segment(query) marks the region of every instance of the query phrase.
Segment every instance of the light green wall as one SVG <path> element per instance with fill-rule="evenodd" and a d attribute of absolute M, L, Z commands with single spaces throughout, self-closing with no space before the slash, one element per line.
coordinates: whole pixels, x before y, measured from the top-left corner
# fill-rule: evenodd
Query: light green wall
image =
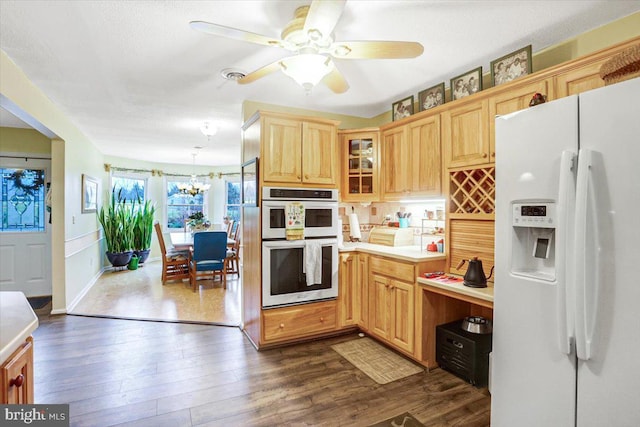
<path fill-rule="evenodd" d="M 51 155 L 51 140 L 47 137 L 36 130 L 30 129 L 14 128 L 0 127 L 0 153 L 20 153 L 39 154 L 48 157 Z"/>

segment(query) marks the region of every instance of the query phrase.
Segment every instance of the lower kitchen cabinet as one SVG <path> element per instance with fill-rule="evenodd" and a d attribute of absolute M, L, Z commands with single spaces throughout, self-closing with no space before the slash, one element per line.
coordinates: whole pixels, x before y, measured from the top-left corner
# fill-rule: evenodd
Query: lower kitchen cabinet
<path fill-rule="evenodd" d="M 409 264 L 377 257 L 371 256 L 369 264 L 369 332 L 373 335 L 384 340 L 395 347 L 412 355 L 415 347 L 415 286 L 414 282 L 416 276 L 414 264 Z"/>
<path fill-rule="evenodd" d="M 305 304 L 287 307 L 263 310 L 263 326 L 264 342 L 269 343 L 309 337 L 319 334 L 334 331 L 337 327 L 336 304 L 336 300 Z"/>
<path fill-rule="evenodd" d="M 34 390 L 33 385 L 34 381 L 33 374 L 33 342 L 32 337 L 28 337 L 22 346 L 13 353 L 0 368 L 0 379 L 2 386 L 2 391 L 0 403 L 5 404 L 30 404 L 34 403 Z"/>
<path fill-rule="evenodd" d="M 343 328 L 356 325 L 357 319 L 356 307 L 357 291 L 357 264 L 358 255 L 354 253 L 341 253 L 339 259 L 339 295 L 338 300 L 339 322 L 339 326 Z"/>

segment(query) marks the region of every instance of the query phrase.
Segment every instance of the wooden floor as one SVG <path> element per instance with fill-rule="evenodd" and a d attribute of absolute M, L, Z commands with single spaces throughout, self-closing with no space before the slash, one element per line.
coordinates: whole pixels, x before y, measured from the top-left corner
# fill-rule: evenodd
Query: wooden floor
<path fill-rule="evenodd" d="M 407 411 L 427 426 L 489 426 L 490 398 L 486 389 L 477 389 L 445 371 L 437 369 L 383 385 L 377 384 L 330 348 L 335 343 L 357 338 L 356 334 L 260 352 L 254 349 L 238 328 L 233 327 L 70 316 L 48 316 L 46 309 L 39 312 L 40 326 L 35 332 L 35 402 L 44 404 L 69 403 L 72 426 L 107 426 L 116 425 L 139 426 L 367 426 Z"/>
<path fill-rule="evenodd" d="M 82 299 L 69 313 L 74 314 L 132 319 L 191 322 L 200 322 L 236 326 L 240 324 L 240 297 L 241 279 L 236 275 L 227 275 L 227 288 L 224 289 L 220 280 L 199 280 L 197 290 L 193 292 L 188 280 L 180 281 L 170 281 L 163 285 L 161 281 L 162 263 L 158 261 L 149 261 L 136 270 L 105 271 Z"/>

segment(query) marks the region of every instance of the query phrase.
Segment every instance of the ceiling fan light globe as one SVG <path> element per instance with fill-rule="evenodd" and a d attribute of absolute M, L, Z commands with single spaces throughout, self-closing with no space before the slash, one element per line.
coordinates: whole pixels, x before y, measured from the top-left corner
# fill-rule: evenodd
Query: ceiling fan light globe
<path fill-rule="evenodd" d="M 313 87 L 319 83 L 325 76 L 331 72 L 333 68 L 333 64 L 329 58 L 323 55 L 317 54 L 301 54 L 281 60 L 282 71 L 294 80 L 308 92 Z"/>

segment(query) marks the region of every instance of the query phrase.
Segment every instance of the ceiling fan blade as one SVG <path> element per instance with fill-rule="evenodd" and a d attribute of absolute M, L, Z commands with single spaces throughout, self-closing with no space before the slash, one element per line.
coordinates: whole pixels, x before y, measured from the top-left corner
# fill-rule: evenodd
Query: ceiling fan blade
<path fill-rule="evenodd" d="M 342 74 L 334 64 L 333 70 L 323 78 L 323 82 L 327 85 L 327 87 L 335 93 L 344 93 L 349 89 L 349 85 Z"/>
<path fill-rule="evenodd" d="M 311 3 L 304 25 L 304 33 L 308 35 L 310 30 L 316 30 L 320 32 L 320 38 L 325 38 L 331 35 L 343 11 L 346 1 L 347 0 L 324 0 L 315 0 Z"/>
<path fill-rule="evenodd" d="M 280 64 L 281 60 L 278 60 L 261 68 L 248 74 L 244 77 L 238 80 L 237 79 L 238 84 L 246 84 L 251 83 L 259 79 L 277 71 L 281 70 L 281 66 Z"/>
<path fill-rule="evenodd" d="M 192 29 L 208 34 L 219 36 L 237 40 L 250 42 L 267 46 L 280 47 L 290 50 L 294 50 L 293 46 L 285 41 L 280 39 L 273 38 L 258 34 L 234 28 L 203 21 L 193 21 L 189 24 Z"/>
<path fill-rule="evenodd" d="M 413 58 L 419 56 L 424 52 L 424 48 L 420 43 L 414 42 L 392 41 L 350 41 L 346 42 L 338 42 L 333 44 L 329 49 L 332 56 L 339 59 L 390 59 Z"/>

